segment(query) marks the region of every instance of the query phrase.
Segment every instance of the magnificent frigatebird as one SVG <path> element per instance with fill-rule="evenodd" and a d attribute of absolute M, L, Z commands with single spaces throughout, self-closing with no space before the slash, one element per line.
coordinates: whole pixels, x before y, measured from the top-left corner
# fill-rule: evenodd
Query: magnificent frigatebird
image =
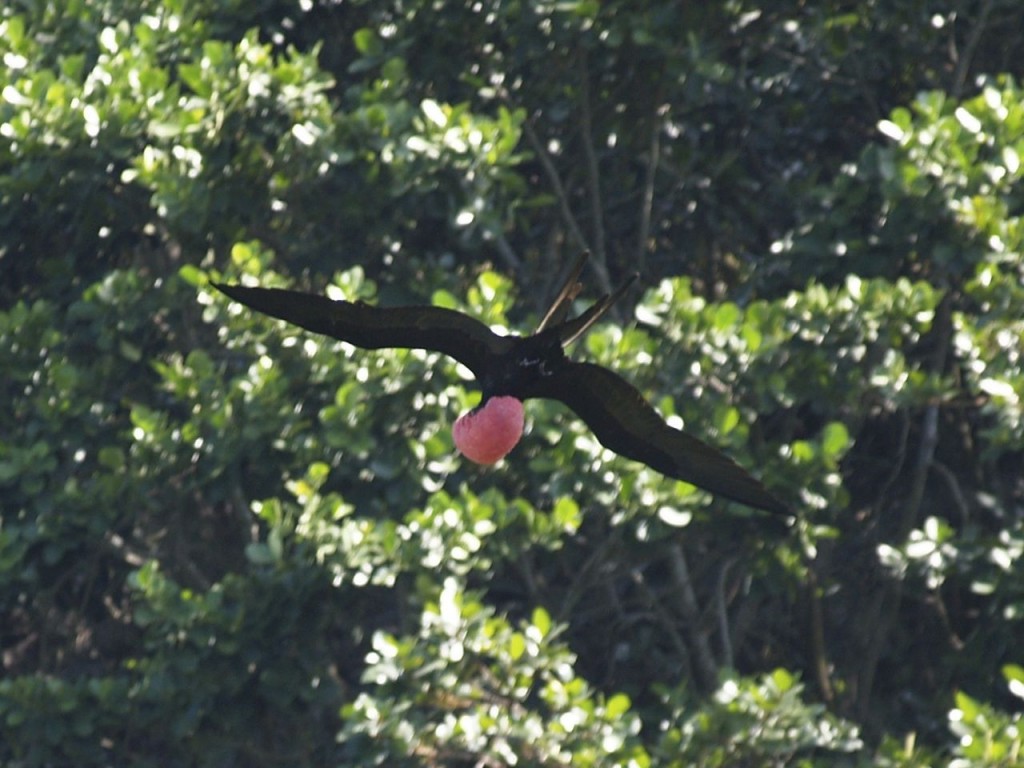
<path fill-rule="evenodd" d="M 335 301 L 323 296 L 294 291 L 212 283 L 214 287 L 236 301 L 265 314 L 366 349 L 417 348 L 443 353 L 463 364 L 476 376 L 482 391 L 481 404 L 458 419 L 453 428 L 454 443 L 466 457 L 480 464 L 492 464 L 506 455 L 520 439 L 524 422 L 523 401 L 532 398 L 550 398 L 566 404 L 586 423 L 603 446 L 621 455 L 644 463 L 661 473 L 753 507 L 787 515 L 789 510 L 758 481 L 732 460 L 702 441 L 666 424 L 635 388 L 616 373 L 595 364 L 570 361 L 562 349 L 589 329 L 633 282 L 635 276 L 613 294 L 603 296 L 576 318 L 566 319 L 572 303 L 582 288 L 578 280 L 588 256 L 582 255 L 535 333 L 529 336 L 498 335 L 482 322 L 460 312 L 435 306 L 376 307 L 362 302 Z"/>

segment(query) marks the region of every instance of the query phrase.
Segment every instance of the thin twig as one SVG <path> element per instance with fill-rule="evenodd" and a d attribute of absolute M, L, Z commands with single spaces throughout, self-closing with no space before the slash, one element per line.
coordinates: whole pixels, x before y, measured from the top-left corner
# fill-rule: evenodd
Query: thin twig
<path fill-rule="evenodd" d="M 957 65 L 953 77 L 951 92 L 954 99 L 959 99 L 965 86 L 969 68 L 977 48 L 980 43 L 987 26 L 988 19 L 994 7 L 994 0 L 986 0 L 979 13 L 978 18 L 971 30 L 962 53 L 957 58 Z"/>
<path fill-rule="evenodd" d="M 871 632 L 858 674 L 857 708 L 860 716 L 866 716 L 870 708 L 874 681 L 882 651 L 900 608 L 903 586 L 901 581 L 886 581 L 877 594 L 872 606 L 874 621 L 870 622 Z M 922 421 L 921 436 L 907 500 L 902 506 L 891 538 L 897 542 L 905 541 L 919 519 L 929 472 L 934 464 L 934 457 L 938 442 L 938 421 L 940 404 L 936 402 L 926 407 Z M 953 295 L 948 289 L 937 306 L 933 328 L 935 332 L 934 349 L 928 368 L 936 376 L 940 376 L 945 369 L 952 335 L 952 317 Z M 945 276 L 941 274 L 936 276 L 938 284 L 943 284 Z"/>
<path fill-rule="evenodd" d="M 502 232 L 498 231 L 492 231 L 491 234 L 494 238 L 495 245 L 499 253 L 510 268 L 517 274 L 521 274 L 523 267 L 522 261 L 517 255 L 509 242 Z"/>
<path fill-rule="evenodd" d="M 964 526 L 970 522 L 970 511 L 959 482 L 954 473 L 943 463 L 936 461 L 932 463 L 932 468 L 946 483 L 950 492 L 948 499 L 955 505 L 960 515 L 960 521 Z"/>
<path fill-rule="evenodd" d="M 641 571 L 637 568 L 632 574 L 634 582 L 644 595 L 652 611 L 659 620 L 661 629 L 679 656 L 681 667 L 692 670 L 690 662 L 692 657 L 685 641 L 676 628 L 677 623 L 674 616 L 667 610 L 645 579 Z"/>
<path fill-rule="evenodd" d="M 716 597 L 715 601 L 718 618 L 719 632 L 721 638 L 722 658 L 722 664 L 728 668 L 734 668 L 734 653 L 725 595 L 728 573 L 735 562 L 735 558 L 729 558 L 723 564 L 719 571 L 716 586 Z"/>
<path fill-rule="evenodd" d="M 525 135 L 545 173 L 556 197 L 563 220 L 578 248 L 582 251 L 590 251 L 590 247 L 572 212 L 564 186 L 546 148 L 541 142 L 531 122 L 527 119 L 523 125 Z"/>
<path fill-rule="evenodd" d="M 600 171 L 593 140 L 592 107 L 589 83 L 589 68 L 585 49 L 581 47 L 578 59 L 581 68 L 580 77 L 581 108 L 580 113 L 580 129 L 587 169 L 586 179 L 591 212 L 594 247 L 592 253 L 594 258 L 593 263 L 602 290 L 607 293 L 612 292 L 608 269 L 603 220 L 603 208 L 601 196 Z"/>
<path fill-rule="evenodd" d="M 637 251 L 635 261 L 637 271 L 643 272 L 647 254 L 651 225 L 654 197 L 655 181 L 660 158 L 661 124 L 661 109 L 656 106 L 651 132 L 648 161 L 646 167 L 638 232 Z"/>
<path fill-rule="evenodd" d="M 829 665 L 826 648 L 824 626 L 824 612 L 822 607 L 821 592 L 816 571 L 812 562 L 807 569 L 808 576 L 806 587 L 808 598 L 810 630 L 810 650 L 814 675 L 818 685 L 819 691 L 824 701 L 830 704 L 834 701 L 835 693 L 829 674 Z"/>
<path fill-rule="evenodd" d="M 693 654 L 699 684 L 706 690 L 713 690 L 718 685 L 718 665 L 715 660 L 706 634 L 701 628 L 700 611 L 698 606 L 685 555 L 680 545 L 674 544 L 669 547 L 669 559 L 674 581 L 679 590 L 681 611 L 684 625 Z"/>

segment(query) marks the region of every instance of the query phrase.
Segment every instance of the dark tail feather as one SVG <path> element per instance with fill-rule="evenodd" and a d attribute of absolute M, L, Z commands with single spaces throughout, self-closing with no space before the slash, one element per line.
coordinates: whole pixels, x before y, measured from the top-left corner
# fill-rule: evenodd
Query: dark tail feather
<path fill-rule="evenodd" d="M 550 325 L 555 325 L 563 322 L 573 302 L 582 289 L 582 285 L 579 281 L 580 276 L 589 257 L 589 253 L 584 251 L 578 258 L 554 301 L 537 328 L 536 333 L 539 333 Z"/>
<path fill-rule="evenodd" d="M 562 323 L 557 330 L 562 346 L 567 346 L 579 338 L 611 308 L 633 284 L 638 277 L 637 273 L 633 275 L 613 293 L 602 297 L 578 317 L 570 321 Z"/>

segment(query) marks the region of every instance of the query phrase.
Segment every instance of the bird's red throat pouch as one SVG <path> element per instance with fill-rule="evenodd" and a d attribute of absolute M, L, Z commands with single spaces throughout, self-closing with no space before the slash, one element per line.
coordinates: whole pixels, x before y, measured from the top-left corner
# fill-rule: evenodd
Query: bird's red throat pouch
<path fill-rule="evenodd" d="M 453 438 L 458 450 L 471 461 L 481 464 L 493 464 L 505 456 L 518 442 L 522 434 L 524 425 L 524 410 L 522 402 L 516 398 L 507 396 L 489 398 L 482 406 L 461 416 L 455 423 L 453 429 Z"/>

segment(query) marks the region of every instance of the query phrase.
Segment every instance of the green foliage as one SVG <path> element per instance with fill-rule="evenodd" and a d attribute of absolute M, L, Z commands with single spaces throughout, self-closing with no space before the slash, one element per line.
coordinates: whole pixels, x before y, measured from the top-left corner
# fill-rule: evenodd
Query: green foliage
<path fill-rule="evenodd" d="M 978 271 L 1009 264 L 1019 272 L 1019 253 L 1024 242 L 1020 215 L 1020 155 L 1024 148 L 1024 108 L 1015 79 L 1003 77 L 984 82 L 977 96 L 960 102 L 937 90 L 920 94 L 910 107 L 898 107 L 877 125 L 887 144 L 866 146 L 857 161 L 845 165 L 836 184 L 821 200 L 821 219 L 813 220 L 797 238 L 776 244 L 801 270 L 832 279 L 850 272 L 891 276 L 913 272 L 931 277 L 942 288 L 952 279 L 969 279 Z"/>
<path fill-rule="evenodd" d="M 6 765 L 753 765 L 1012 766 L 1020 759 L 1024 424 L 1024 272 L 1020 157 L 1024 155 L 1023 12 L 1015 0 L 925 10 L 920 3 L 274 3 L 97 0 L 61 4 L 27 1 L 0 9 L 0 511 L 0 762 Z M 791 529 L 609 452 L 560 404 L 529 402 L 524 440 L 497 468 L 474 467 L 454 453 L 450 424 L 478 401 L 466 370 L 439 355 L 415 350 L 362 351 L 251 313 L 210 289 L 209 279 L 308 289 L 349 301 L 438 303 L 515 333 L 535 327 L 569 254 L 590 249 L 597 292 L 638 269 L 642 286 L 570 353 L 619 370 L 671 421 L 755 470 L 797 513 Z"/>
<path fill-rule="evenodd" d="M 696 712 L 674 711 L 672 720 L 662 722 L 658 764 L 669 766 L 696 765 L 709 766 L 756 765 L 801 766 L 850 764 L 850 758 L 863 748 L 855 726 L 829 715 L 821 705 L 809 705 L 802 700 L 803 686 L 786 670 L 775 670 L 758 680 L 726 679 L 711 700 L 699 706 Z"/>
<path fill-rule="evenodd" d="M 975 765 L 1010 766 L 1019 765 L 1024 756 L 1024 735 L 1021 731 L 1022 717 L 1019 711 L 1012 715 L 977 700 L 962 692 L 958 692 L 955 697 L 956 707 L 949 712 L 950 729 L 959 740 L 951 766 L 958 768 Z M 1024 699 L 1024 671 L 1019 665 L 1006 665 L 1003 669 L 1003 675 L 1009 684 L 1009 691 L 1019 699 Z"/>
<path fill-rule="evenodd" d="M 531 620 L 515 628 L 448 577 L 436 598 L 426 600 L 418 632 L 401 638 L 378 633 L 374 636 L 363 679 L 368 689 L 343 710 L 345 725 L 341 737 L 347 741 L 352 765 L 452 764 L 467 760 L 486 760 L 497 764 L 650 765 L 637 736 L 640 726 L 626 696 L 599 697 L 573 671 L 574 658 L 556 639 L 558 632 L 544 608 L 535 609 Z"/>

